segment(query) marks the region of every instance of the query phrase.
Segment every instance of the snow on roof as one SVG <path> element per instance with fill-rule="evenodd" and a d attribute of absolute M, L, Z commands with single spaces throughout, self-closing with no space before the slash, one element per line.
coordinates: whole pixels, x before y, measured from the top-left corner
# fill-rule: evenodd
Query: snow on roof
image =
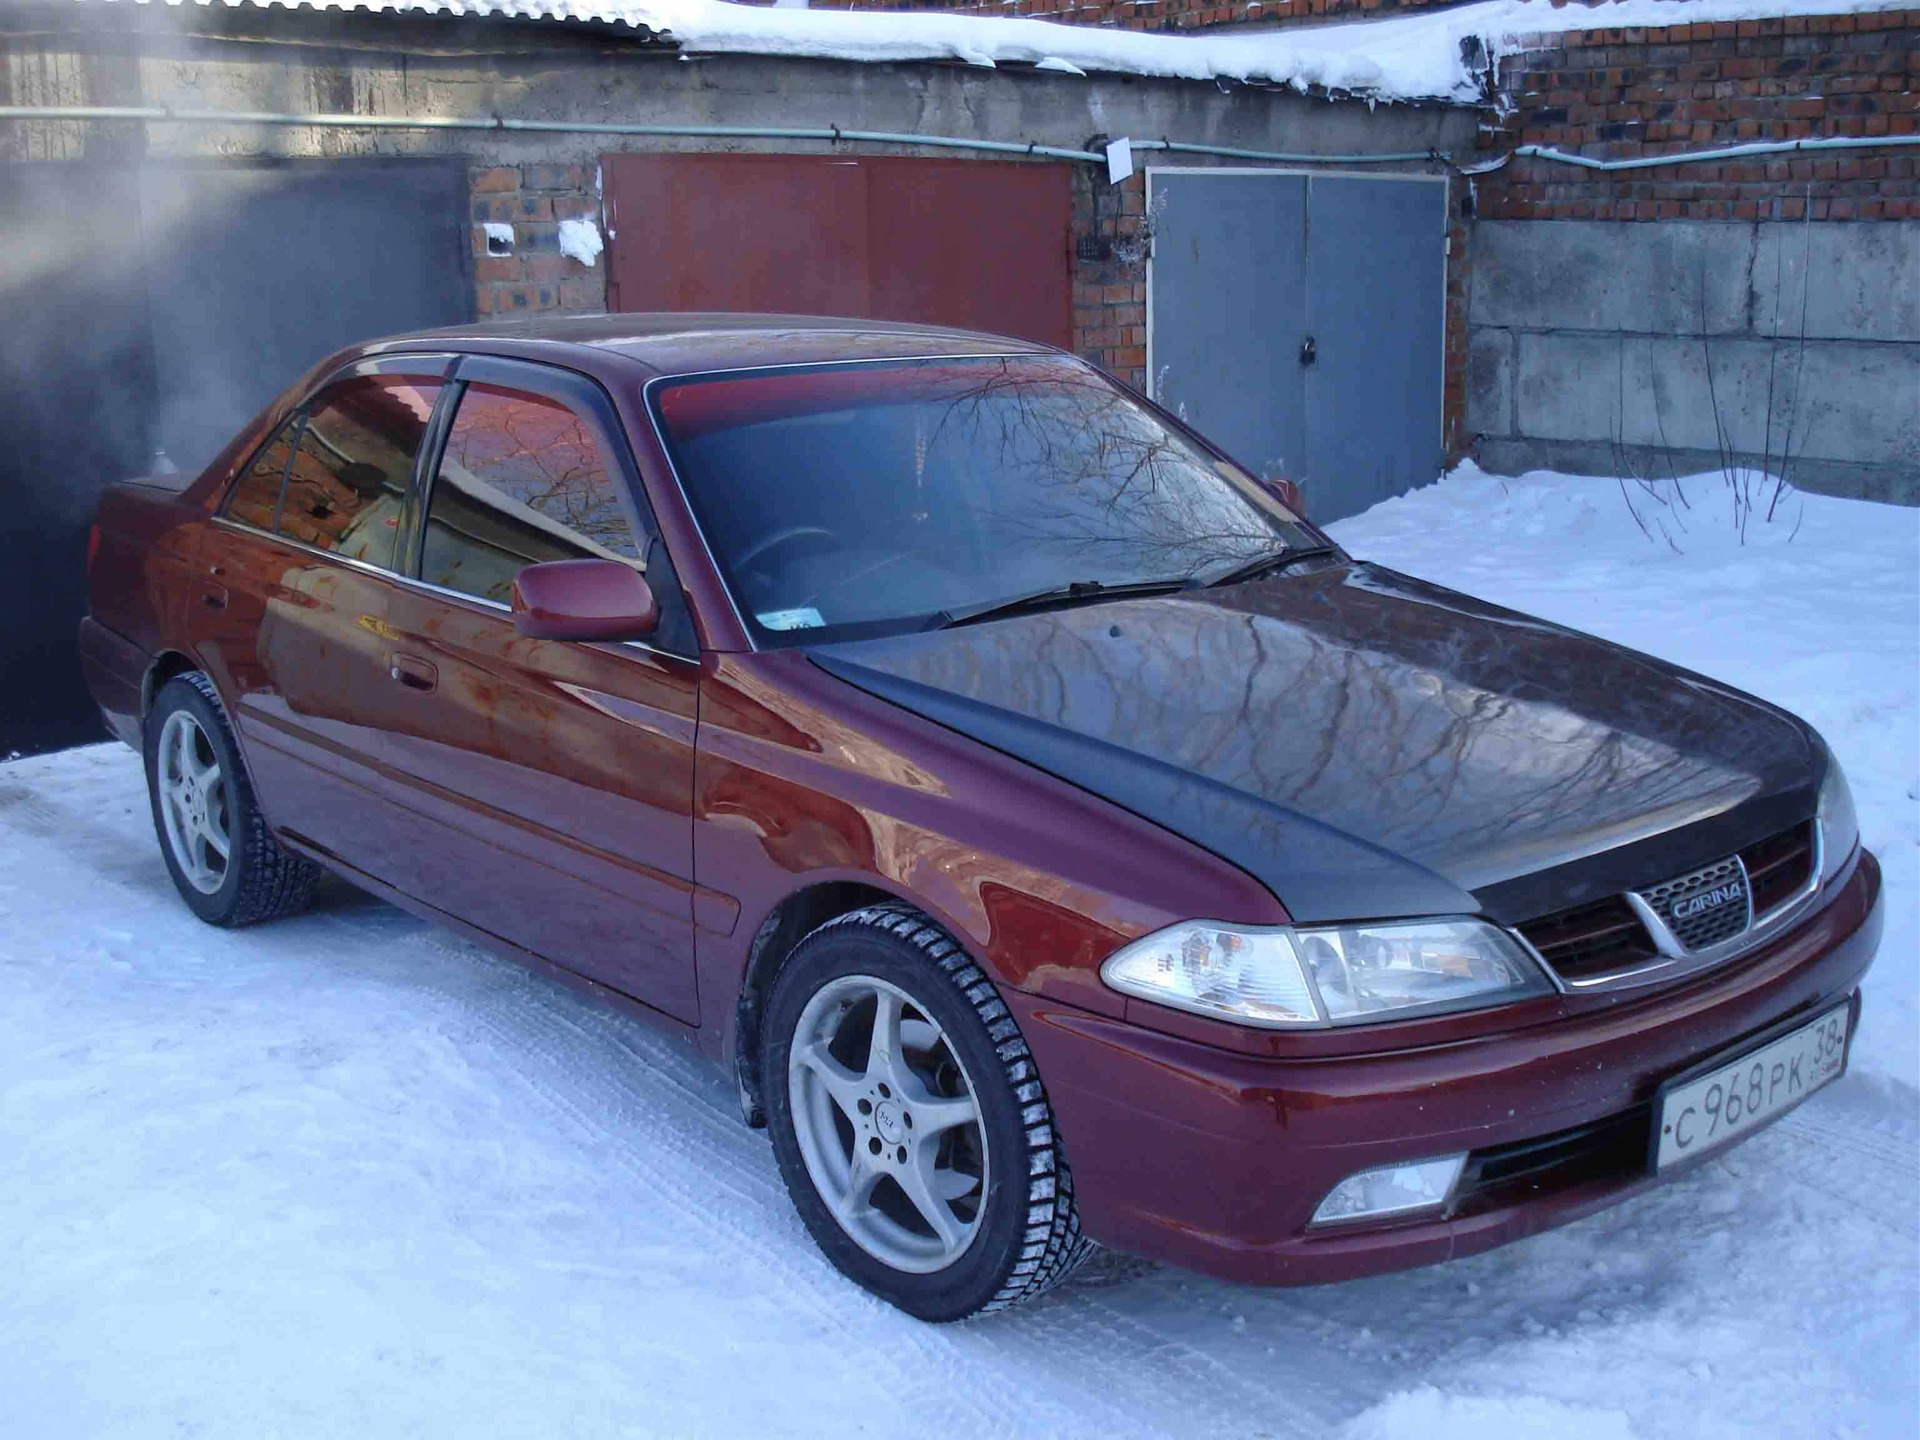
<path fill-rule="evenodd" d="M 1006 61 L 1067 73 L 1106 72 L 1202 80 L 1230 80 L 1358 94 L 1377 99 L 1476 101 L 1481 94 L 1474 54 L 1496 57 L 1520 48 L 1523 37 L 1599 29 L 1909 9 L 1914 0 L 1616 0 L 1606 4 L 1553 6 L 1545 0 L 1493 0 L 1393 19 L 1264 30 L 1237 29 L 1185 34 L 1149 33 L 1021 18 L 929 13 L 755 7 L 714 0 L 133 0 L 142 4 L 313 5 L 317 8 L 589 21 L 631 25 L 666 36 L 687 51 L 821 58 L 869 62 L 957 60 L 987 68 Z"/>

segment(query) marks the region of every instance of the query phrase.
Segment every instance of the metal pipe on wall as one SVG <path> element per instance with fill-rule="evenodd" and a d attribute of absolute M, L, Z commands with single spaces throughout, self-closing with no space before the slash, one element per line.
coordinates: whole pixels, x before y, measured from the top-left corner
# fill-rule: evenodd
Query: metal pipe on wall
<path fill-rule="evenodd" d="M 861 130 L 838 127 L 763 127 L 538 121 L 499 117 L 375 116 L 333 113 L 295 113 L 108 106 L 49 107 L 0 105 L 0 119 L 105 121 L 262 125 L 296 127 L 491 131 L 496 132 L 591 134 L 675 138 L 788 139 L 918 145 L 1104 163 L 1105 156 L 1091 151 L 1037 144 L 928 134 Z"/>
<path fill-rule="evenodd" d="M 229 124 L 301 127 L 483 131 L 525 133 L 590 134 L 637 137 L 734 139 L 781 139 L 909 145 L 1050 158 L 1104 164 L 1107 156 L 1097 151 L 1031 143 L 909 132 L 874 131 L 837 127 L 771 127 L 520 120 L 509 117 L 374 116 L 350 114 L 177 109 L 169 107 L 0 105 L 0 120 Z M 1202 155 L 1285 164 L 1356 165 L 1431 161 L 1448 165 L 1467 177 L 1493 173 L 1517 158 L 1534 158 L 1594 171 L 1623 171 L 1810 151 L 1920 145 L 1920 134 L 1754 141 L 1735 146 L 1616 159 L 1600 159 L 1537 145 L 1523 145 L 1483 167 L 1460 168 L 1436 150 L 1337 154 L 1270 151 L 1163 139 L 1131 140 L 1133 150 Z"/>
<path fill-rule="evenodd" d="M 1613 159 L 1596 158 L 1537 145 L 1523 145 L 1487 165 L 1462 171 L 1469 176 L 1492 173 L 1518 158 L 1535 158 L 1601 172 L 1649 169 L 1674 164 L 1707 162 L 1791 153 L 1802 151 L 1857 149 L 1920 144 L 1920 133 L 1907 135 L 1822 137 L 1780 141 L 1759 141 L 1704 150 Z"/>

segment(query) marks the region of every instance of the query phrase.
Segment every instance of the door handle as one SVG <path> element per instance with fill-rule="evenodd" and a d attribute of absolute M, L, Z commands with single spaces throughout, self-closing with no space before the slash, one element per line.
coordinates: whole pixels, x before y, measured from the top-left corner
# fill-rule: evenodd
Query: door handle
<path fill-rule="evenodd" d="M 1310 366 L 1315 364 L 1317 359 L 1317 347 L 1315 337 L 1310 335 L 1304 338 L 1299 354 L 1299 363 L 1303 366 Z"/>
<path fill-rule="evenodd" d="M 230 596 L 225 586 L 209 583 L 203 586 L 202 597 L 203 605 L 208 609 L 216 611 L 225 610 Z"/>
<path fill-rule="evenodd" d="M 437 684 L 437 669 L 430 662 L 409 655 L 395 654 L 390 659 L 390 678 L 405 686 L 423 692 L 431 692 Z"/>

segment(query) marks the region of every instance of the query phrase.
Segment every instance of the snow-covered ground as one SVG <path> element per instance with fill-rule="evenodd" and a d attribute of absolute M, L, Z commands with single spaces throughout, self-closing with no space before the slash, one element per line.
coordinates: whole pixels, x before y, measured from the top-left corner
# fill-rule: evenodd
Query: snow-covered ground
<path fill-rule="evenodd" d="M 160 1436 L 1141 1435 L 1406 1437 L 1906 1436 L 1920 1413 L 1920 1236 L 1915 994 L 1920 716 L 1920 512 L 1809 498 L 1794 540 L 1776 526 L 1734 544 L 1708 481 L 1694 482 L 1685 558 L 1640 537 L 1610 481 L 1490 479 L 1469 471 L 1335 528 L 1358 553 L 1668 655 L 1795 707 L 1821 726 L 1849 767 L 1867 834 L 1888 867 L 1889 925 L 1851 1075 L 1773 1129 L 1675 1185 L 1559 1232 L 1438 1269 L 1307 1291 L 1250 1291 L 1118 1260 L 1023 1312 L 972 1325 L 929 1329 L 867 1299 L 820 1260 L 787 1205 L 765 1139 L 738 1126 L 723 1079 L 675 1042 L 374 901 L 335 888 L 309 916 L 237 935 L 202 928 L 171 893 L 149 826 L 136 757 L 108 745 L 0 765 L 0 1436 Z"/>

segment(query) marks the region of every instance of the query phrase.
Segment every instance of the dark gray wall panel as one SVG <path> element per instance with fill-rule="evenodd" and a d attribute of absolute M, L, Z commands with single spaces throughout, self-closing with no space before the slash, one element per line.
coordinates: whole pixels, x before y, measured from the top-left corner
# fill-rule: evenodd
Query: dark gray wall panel
<path fill-rule="evenodd" d="M 148 319 L 138 263 L 137 196 L 132 172 L 84 162 L 0 165 L 0 407 L 0 754 L 52 748 L 100 733 L 80 678 L 75 633 L 85 606 L 84 542 L 101 486 L 145 467 L 155 403 Z"/>
<path fill-rule="evenodd" d="M 259 409 L 308 367 L 336 348 L 373 336 L 471 320 L 473 306 L 465 166 L 458 160 L 358 160 L 151 165 L 142 170 L 139 190 L 159 388 L 158 443 L 183 470 L 196 471 Z"/>
<path fill-rule="evenodd" d="M 47 749 L 97 738 L 101 730 L 79 676 L 74 634 L 85 605 L 84 538 L 102 486 L 148 470 L 158 448 L 186 472 L 196 471 L 256 411 L 315 361 L 352 340 L 472 318 L 472 293 L 465 168 L 461 160 L 351 161 L 153 164 L 142 168 L 74 163 L 18 163 L 0 170 L 0 496 L 0 670 L 6 681 L 0 712 L 0 753 Z"/>

